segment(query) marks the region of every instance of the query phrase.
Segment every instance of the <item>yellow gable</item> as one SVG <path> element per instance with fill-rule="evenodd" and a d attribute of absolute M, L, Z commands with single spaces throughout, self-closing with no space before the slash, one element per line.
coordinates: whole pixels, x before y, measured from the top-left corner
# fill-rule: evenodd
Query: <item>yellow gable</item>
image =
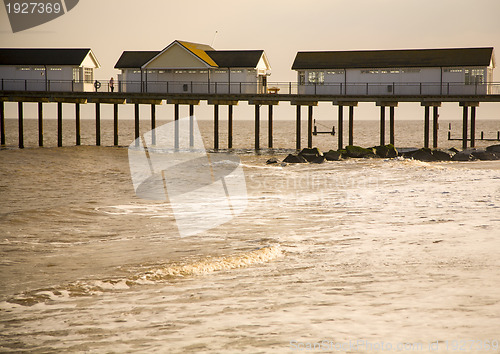
<path fill-rule="evenodd" d="M 203 69 L 211 66 L 209 65 L 192 53 L 187 50 L 177 43 L 173 43 L 172 45 L 147 64 L 144 68 L 151 69 L 169 69 L 173 68 L 192 69 Z"/>

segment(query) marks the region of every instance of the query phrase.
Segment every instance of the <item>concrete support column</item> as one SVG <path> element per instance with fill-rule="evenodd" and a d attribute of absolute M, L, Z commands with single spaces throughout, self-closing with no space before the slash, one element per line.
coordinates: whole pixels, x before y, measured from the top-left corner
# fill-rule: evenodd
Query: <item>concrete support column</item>
<path fill-rule="evenodd" d="M 354 117 L 354 106 L 349 106 L 349 145 L 353 145 L 353 135 L 354 123 L 353 125 Z"/>
<path fill-rule="evenodd" d="M 470 134 L 470 138 L 471 142 L 470 145 L 472 148 L 475 147 L 475 130 L 476 112 L 476 108 L 477 107 L 473 106 L 471 108 L 471 121 Z"/>
<path fill-rule="evenodd" d="M 156 126 L 156 106 L 155 104 L 151 104 L 151 121 L 152 139 L 151 144 L 154 145 L 156 145 L 156 134 L 155 130 Z"/>
<path fill-rule="evenodd" d="M 259 104 L 255 104 L 255 150 L 259 150 L 260 148 L 260 106 Z"/>
<path fill-rule="evenodd" d="M 463 108 L 463 121 L 462 148 L 465 149 L 466 149 L 468 144 L 467 143 L 468 123 L 468 106 L 464 105 Z"/>
<path fill-rule="evenodd" d="M 395 108 L 396 107 L 392 106 L 389 108 L 390 114 L 390 144 L 395 145 Z"/>
<path fill-rule="evenodd" d="M 79 103 L 75 103 L 75 142 L 78 147 L 81 143 L 81 137 L 80 133 L 81 129 L 80 122 L 80 105 Z"/>
<path fill-rule="evenodd" d="M 189 106 L 189 147 L 192 148 L 194 147 L 194 106 L 195 105 L 191 104 Z"/>
<path fill-rule="evenodd" d="M 380 116 L 380 145 L 385 145 L 385 106 L 382 105 L 380 108 L 381 109 Z"/>
<path fill-rule="evenodd" d="M 314 106 L 310 105 L 308 107 L 308 130 L 307 134 L 308 138 L 308 148 L 312 148 L 312 139 L 313 121 L 313 107 Z"/>
<path fill-rule="evenodd" d="M 137 147 L 139 146 L 139 142 L 138 139 L 140 136 L 140 105 L 137 103 L 135 103 L 134 106 L 134 111 L 135 123 L 134 121 L 135 131 L 134 135 L 135 139 L 135 146 Z"/>
<path fill-rule="evenodd" d="M 100 103 L 95 103 L 96 115 L 96 146 L 100 146 L 101 144 L 100 125 Z"/>
<path fill-rule="evenodd" d="M 273 146 L 273 105 L 268 105 L 268 148 L 272 148 Z"/>
<path fill-rule="evenodd" d="M 177 104 L 174 104 L 174 149 L 179 149 L 179 104 L 175 103 Z"/>
<path fill-rule="evenodd" d="M 58 102 L 57 105 L 57 145 L 58 147 L 62 147 L 62 134 L 63 136 L 62 129 L 62 102 Z"/>
<path fill-rule="evenodd" d="M 1 145 L 5 145 L 5 110 L 4 101 L 0 101 L 0 143 Z"/>
<path fill-rule="evenodd" d="M 338 139 L 338 150 L 343 149 L 343 108 L 345 108 L 341 105 L 339 105 L 338 108 L 338 125 L 337 129 Z"/>
<path fill-rule="evenodd" d="M 302 106 L 298 105 L 296 107 L 296 149 L 299 150 L 301 149 L 301 107 Z"/>
<path fill-rule="evenodd" d="M 219 106 L 220 105 L 216 104 L 214 106 L 214 149 L 217 150 L 219 149 Z"/>
<path fill-rule="evenodd" d="M 23 103 L 24 102 L 18 102 L 18 145 L 20 149 L 24 148 L 24 126 L 23 128 L 24 122 Z"/>
<path fill-rule="evenodd" d="M 38 102 L 38 137 L 39 147 L 43 147 L 43 104 L 42 102 Z"/>
<path fill-rule="evenodd" d="M 429 148 L 429 127 L 430 123 L 429 119 L 430 113 L 430 108 L 429 106 L 425 106 L 424 111 L 424 146 L 425 148 Z"/>
<path fill-rule="evenodd" d="M 233 145 L 232 143 L 233 139 L 233 105 L 228 105 L 228 149 L 231 149 Z"/>
<path fill-rule="evenodd" d="M 119 106 L 118 104 L 114 104 L 113 111 L 113 128 L 114 146 L 118 146 L 119 142 L 118 135 L 118 112 Z"/>
<path fill-rule="evenodd" d="M 438 131 L 439 127 L 438 118 L 439 117 L 438 110 L 439 107 L 435 106 L 433 108 L 433 148 L 437 148 L 438 146 Z"/>

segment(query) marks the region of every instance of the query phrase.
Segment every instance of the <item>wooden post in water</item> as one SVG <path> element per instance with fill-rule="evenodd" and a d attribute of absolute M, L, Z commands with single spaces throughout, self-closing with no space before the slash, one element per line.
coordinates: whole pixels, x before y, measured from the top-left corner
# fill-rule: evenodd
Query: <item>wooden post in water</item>
<path fill-rule="evenodd" d="M 228 149 L 231 149 L 233 145 L 233 105 L 228 105 Z"/>
<path fill-rule="evenodd" d="M 113 138 L 114 144 L 114 146 L 118 146 L 119 142 L 118 133 L 119 126 L 118 128 L 118 113 L 119 105 L 115 103 L 113 106 L 113 132 L 114 140 Z"/>
<path fill-rule="evenodd" d="M 174 149 L 179 149 L 179 104 L 175 103 L 177 104 L 174 104 Z"/>
<path fill-rule="evenodd" d="M 389 110 L 390 116 L 390 144 L 394 145 L 395 143 L 395 108 L 394 106 L 390 106 Z"/>
<path fill-rule="evenodd" d="M 338 139 L 338 150 L 343 149 L 343 116 L 344 106 L 340 105 L 338 107 L 338 125 L 337 129 Z"/>
<path fill-rule="evenodd" d="M 154 145 L 156 145 L 156 134 L 155 130 L 156 126 L 156 106 L 155 104 L 151 104 L 151 121 L 152 139 L 151 144 Z"/>
<path fill-rule="evenodd" d="M 57 105 L 57 137 L 58 135 L 57 141 L 57 145 L 58 147 L 62 147 L 62 102 L 58 102 Z"/>
<path fill-rule="evenodd" d="M 433 148 L 437 148 L 438 146 L 438 132 L 439 128 L 438 117 L 439 117 L 438 110 L 439 107 L 438 106 L 434 106 L 433 109 Z"/>
<path fill-rule="evenodd" d="M 5 112 L 4 101 L 0 101 L 0 143 L 1 145 L 5 145 Z"/>
<path fill-rule="evenodd" d="M 135 135 L 134 133 L 135 141 L 135 146 L 138 147 L 140 146 L 139 141 L 138 139 L 140 135 L 140 110 L 139 103 L 135 103 L 134 105 L 135 127 Z"/>
<path fill-rule="evenodd" d="M 214 106 L 214 149 L 217 150 L 219 149 L 219 106 L 220 105 L 216 104 Z"/>
<path fill-rule="evenodd" d="M 301 148 L 301 105 L 297 105 L 296 108 L 296 150 L 300 150 Z"/>
<path fill-rule="evenodd" d="M 255 104 L 255 150 L 259 150 L 260 148 L 260 106 L 259 104 Z"/>
<path fill-rule="evenodd" d="M 191 104 L 189 106 L 189 147 L 192 148 L 194 147 L 194 106 L 195 105 Z"/>
<path fill-rule="evenodd" d="M 98 101 L 96 104 L 95 102 L 96 118 L 96 146 L 100 146 L 101 144 L 100 125 L 100 104 Z"/>
<path fill-rule="evenodd" d="M 463 107 L 463 129 L 462 144 L 462 148 L 465 149 L 467 148 L 467 143 L 468 123 L 468 106 L 464 104 Z"/>
<path fill-rule="evenodd" d="M 354 123 L 353 125 L 354 117 L 354 106 L 349 106 L 349 145 L 353 145 L 353 135 Z"/>
<path fill-rule="evenodd" d="M 268 106 L 268 148 L 272 148 L 273 146 L 273 105 L 271 104 L 269 105 Z"/>
<path fill-rule="evenodd" d="M 42 102 L 38 102 L 38 135 L 39 147 L 43 147 L 43 104 Z"/>
<path fill-rule="evenodd" d="M 380 144 L 381 146 L 385 145 L 385 113 L 386 107 L 383 105 L 381 105 L 380 108 L 381 109 L 380 116 Z"/>
<path fill-rule="evenodd" d="M 23 133 L 24 135 L 23 120 L 23 102 L 21 101 L 19 102 L 18 103 L 18 132 L 19 148 L 24 148 L 24 138 Z"/>
<path fill-rule="evenodd" d="M 472 148 L 475 147 L 475 128 L 476 112 L 476 108 L 475 106 L 471 106 L 471 125 L 470 132 L 471 138 L 471 143 L 470 145 Z"/>
<path fill-rule="evenodd" d="M 429 148 L 429 137 L 430 113 L 430 107 L 426 105 L 424 108 L 424 146 L 425 148 Z"/>
<path fill-rule="evenodd" d="M 308 107 L 308 130 L 307 134 L 308 138 L 308 148 L 312 148 L 312 138 L 313 120 L 313 107 L 314 106 L 310 105 Z"/>
<path fill-rule="evenodd" d="M 76 141 L 76 145 L 79 146 L 81 142 L 81 138 L 80 131 L 81 130 L 80 125 L 80 103 L 76 103 L 75 106 L 75 119 Z"/>

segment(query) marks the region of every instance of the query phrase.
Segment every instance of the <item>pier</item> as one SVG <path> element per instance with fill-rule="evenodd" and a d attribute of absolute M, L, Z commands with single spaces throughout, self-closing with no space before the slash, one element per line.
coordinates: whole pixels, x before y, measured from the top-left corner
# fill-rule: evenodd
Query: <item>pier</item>
<path fill-rule="evenodd" d="M 273 148 L 273 107 L 283 103 L 296 106 L 296 149 L 301 150 L 301 139 L 302 107 L 307 106 L 307 147 L 313 147 L 313 137 L 314 107 L 326 103 L 338 107 L 337 117 L 338 121 L 337 131 L 338 149 L 344 148 L 343 126 L 344 122 L 344 107 L 348 107 L 348 145 L 354 145 L 354 124 L 355 108 L 362 102 L 371 102 L 380 108 L 380 144 L 385 146 L 386 114 L 388 107 L 390 144 L 394 144 L 396 132 L 394 126 L 398 104 L 402 102 L 419 103 L 423 109 L 424 126 L 423 139 L 423 147 L 430 147 L 432 138 L 432 147 L 438 147 L 438 127 L 439 107 L 446 102 L 454 102 L 463 108 L 462 125 L 462 148 L 474 147 L 476 139 L 475 123 L 476 119 L 476 109 L 481 102 L 500 102 L 500 94 L 468 95 L 398 95 L 396 86 L 391 95 L 354 95 L 346 94 L 336 95 L 292 93 L 292 83 L 288 83 L 289 90 L 281 90 L 288 93 L 275 93 L 250 94 L 244 93 L 206 93 L 202 94 L 186 93 L 126 92 L 65 92 L 31 91 L 0 91 L 0 131 L 1 145 L 5 145 L 5 102 L 18 102 L 18 148 L 24 148 L 23 104 L 27 102 L 38 102 L 38 144 L 41 148 L 44 144 L 43 125 L 43 104 L 57 104 L 57 146 L 62 146 L 62 126 L 63 104 L 74 104 L 75 114 L 75 145 L 80 145 L 80 105 L 85 104 L 95 104 L 95 143 L 98 147 L 101 143 L 101 104 L 113 105 L 114 146 L 118 144 L 119 105 L 134 104 L 135 121 L 135 138 L 139 138 L 139 114 L 141 105 L 151 105 L 151 129 L 156 128 L 156 106 L 165 103 L 174 105 L 174 120 L 179 120 L 179 107 L 183 105 L 188 106 L 190 116 L 194 116 L 195 108 L 202 101 L 206 101 L 209 105 L 213 105 L 214 125 L 213 150 L 220 149 L 219 142 L 219 108 L 222 104 L 228 107 L 228 141 L 227 148 L 231 149 L 233 145 L 233 123 L 234 107 L 243 101 L 255 106 L 255 150 L 261 149 L 260 134 L 261 106 L 268 106 L 268 135 L 267 148 Z M 431 127 L 431 106 L 432 108 L 432 130 Z M 272 87 L 279 87 L 275 84 L 268 84 Z M 178 146 L 177 139 L 174 146 Z"/>

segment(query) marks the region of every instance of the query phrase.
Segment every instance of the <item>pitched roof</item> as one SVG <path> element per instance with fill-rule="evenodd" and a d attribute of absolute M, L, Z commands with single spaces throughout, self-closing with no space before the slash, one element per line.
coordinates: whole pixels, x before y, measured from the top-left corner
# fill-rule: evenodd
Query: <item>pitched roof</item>
<path fill-rule="evenodd" d="M 0 48 L 0 65 L 80 65 L 92 49 L 47 49 L 49 48 L 41 49 L 27 49 L 5 48 Z"/>
<path fill-rule="evenodd" d="M 177 42 L 180 44 L 196 56 L 211 66 L 217 67 L 217 65 L 209 55 L 207 55 L 207 51 L 211 51 L 215 50 L 211 47 L 207 45 L 196 43 L 184 41 L 176 41 L 173 43 Z"/>
<path fill-rule="evenodd" d="M 263 50 L 249 50 L 217 51 L 214 50 L 205 52 L 217 63 L 218 67 L 238 67 L 255 68 L 257 65 L 264 52 Z"/>
<path fill-rule="evenodd" d="M 118 61 L 113 68 L 119 69 L 124 68 L 139 68 L 143 66 L 147 62 L 160 53 L 160 51 L 124 51 Z"/>
<path fill-rule="evenodd" d="M 489 66 L 493 55 L 493 47 L 487 47 L 485 48 L 467 48 L 433 49 L 395 50 L 355 51 L 331 51 L 309 52 L 298 52 L 292 66 L 292 70 L 305 69 L 335 69 L 358 68 L 373 68 L 406 67 L 477 66 Z"/>

